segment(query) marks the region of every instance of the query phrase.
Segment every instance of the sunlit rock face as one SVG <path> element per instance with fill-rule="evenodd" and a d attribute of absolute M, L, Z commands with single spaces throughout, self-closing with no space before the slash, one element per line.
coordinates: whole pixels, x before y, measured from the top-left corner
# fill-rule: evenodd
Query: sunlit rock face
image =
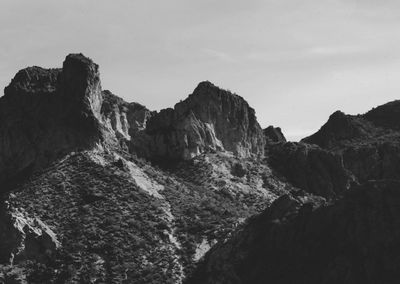
<path fill-rule="evenodd" d="M 148 121 L 146 131 L 142 135 L 141 139 L 145 141 L 146 147 L 143 147 L 143 142 L 135 144 L 136 148 L 146 156 L 153 158 L 189 159 L 208 151 L 229 151 L 240 157 L 263 156 L 265 141 L 262 130 L 256 119 L 255 112 L 243 98 L 228 91 L 220 89 L 209 82 L 201 82 L 187 99 L 175 105 L 173 109 L 165 109 L 156 114 Z"/>
<path fill-rule="evenodd" d="M 103 93 L 103 103 L 101 109 L 102 120 L 107 129 L 111 132 L 113 132 L 118 139 L 124 139 L 130 141 L 134 137 L 137 132 L 145 129 L 147 122 L 153 113 L 144 106 L 138 103 L 128 103 L 123 100 L 106 89 Z"/>
<path fill-rule="evenodd" d="M 18 179 L 35 169 L 43 166 L 63 154 L 74 149 L 88 147 L 102 139 L 102 128 L 99 121 L 102 98 L 98 66 L 91 60 L 81 54 L 71 54 L 66 57 L 62 69 L 46 69 L 39 67 L 29 67 L 18 72 L 4 91 L 4 96 L 0 98 L 0 183 L 6 180 Z"/>

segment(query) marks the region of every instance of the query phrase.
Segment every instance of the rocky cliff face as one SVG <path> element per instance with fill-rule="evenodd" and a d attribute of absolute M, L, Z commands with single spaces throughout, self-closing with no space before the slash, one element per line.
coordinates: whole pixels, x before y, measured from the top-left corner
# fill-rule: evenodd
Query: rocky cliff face
<path fill-rule="evenodd" d="M 352 179 L 351 175 L 345 168 L 341 156 L 323 149 L 315 145 L 301 143 L 287 142 L 267 146 L 267 158 L 272 168 L 285 177 L 295 186 L 301 188 L 307 192 L 329 198 L 335 197 L 343 193 L 350 185 Z"/>
<path fill-rule="evenodd" d="M 18 72 L 0 100 L 0 178 L 7 182 L 6 189 L 1 179 L 0 222 L 0 282 L 15 283 L 181 283 L 208 249 L 217 242 L 225 239 L 245 218 L 259 212 L 281 194 L 299 190 L 275 177 L 270 168 L 259 159 L 264 149 L 264 138 L 253 111 L 242 98 L 220 89 L 207 82 L 200 84 L 189 98 L 171 109 L 155 114 L 139 104 L 126 102 L 109 91 L 101 91 L 98 65 L 79 53 L 67 56 L 61 69 L 28 68 Z M 166 172 L 135 156 L 137 149 L 145 149 L 146 157 L 184 160 Z"/>
<path fill-rule="evenodd" d="M 165 158 L 170 159 L 190 159 L 204 152 L 212 150 L 224 150 L 232 152 L 240 157 L 261 156 L 264 150 L 264 139 L 261 127 L 257 122 L 254 111 L 243 98 L 215 86 L 209 82 L 202 82 L 187 99 L 175 105 L 174 109 L 165 109 L 156 114 L 148 121 L 146 130 L 141 139 L 148 141 L 145 145 L 136 145 L 136 148 L 146 156 L 155 159 Z"/>
<path fill-rule="evenodd" d="M 248 224 L 228 241 L 220 244 L 211 250 L 195 275 L 186 283 L 200 283 L 204 284 L 219 283 L 361 283 L 397 283 L 399 275 L 399 260 L 400 214 L 398 205 L 400 201 L 400 183 L 396 181 L 375 181 L 358 187 L 346 193 L 342 199 L 331 205 L 323 206 L 314 202 L 306 202 L 287 196 L 282 197 L 273 203 L 271 207 L 257 217 L 251 219 Z"/>
<path fill-rule="evenodd" d="M 147 122 L 154 113 L 150 111 L 144 106 L 137 103 L 128 103 L 107 90 L 103 92 L 103 103 L 101 109 L 102 120 L 108 131 L 113 133 L 124 147 L 128 148 L 132 144 L 132 140 L 140 130 L 141 132 L 146 128 Z"/>
<path fill-rule="evenodd" d="M 23 176 L 35 169 L 42 167 L 58 157 L 75 149 L 89 147 L 102 139 L 101 125 L 98 120 L 100 113 L 100 107 L 102 100 L 98 66 L 89 59 L 80 54 L 74 54 L 66 57 L 62 69 L 45 69 L 38 67 L 31 67 L 19 71 L 9 85 L 5 89 L 5 95 L 0 98 L 0 183 L 4 184 L 6 177 L 9 182 L 14 179 L 18 180 Z"/>

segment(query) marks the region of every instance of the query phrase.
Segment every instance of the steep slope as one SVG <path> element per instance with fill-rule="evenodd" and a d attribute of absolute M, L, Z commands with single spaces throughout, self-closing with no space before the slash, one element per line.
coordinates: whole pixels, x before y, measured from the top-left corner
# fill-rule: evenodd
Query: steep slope
<path fill-rule="evenodd" d="M 265 142 L 261 128 L 256 119 L 254 111 L 242 97 L 221 89 L 208 82 L 201 82 L 187 99 L 175 105 L 174 109 L 165 109 L 154 115 L 148 121 L 146 130 L 142 134 L 138 144 L 134 142 L 136 150 L 144 156 L 153 159 L 190 159 L 202 153 L 212 150 L 224 150 L 232 152 L 241 157 L 262 156 Z"/>
<path fill-rule="evenodd" d="M 309 193 L 314 194 L 328 198 L 335 198 L 349 188 L 350 184 L 354 179 L 350 173 L 345 169 L 341 155 L 325 150 L 317 146 L 303 143 L 286 142 L 288 143 L 278 143 L 270 144 L 266 149 L 266 153 L 267 159 L 272 168 L 285 177 L 293 185 L 302 189 Z"/>
<path fill-rule="evenodd" d="M 400 173 L 398 170 L 400 163 L 400 136 L 398 115 L 400 111 L 400 105 L 398 101 L 394 101 L 378 107 L 362 115 L 353 116 L 344 114 L 340 112 L 335 112 L 329 119 L 325 125 L 323 125 L 319 131 L 309 137 L 303 139 L 302 141 L 308 143 L 316 144 L 328 150 L 333 151 L 343 156 L 344 165 L 348 169 L 362 182 L 367 180 L 387 178 L 392 179 L 400 179 Z"/>
<path fill-rule="evenodd" d="M 282 197 L 273 203 L 266 211 L 250 220 L 246 226 L 234 234 L 229 241 L 219 244 L 208 253 L 204 261 L 191 279 L 186 283 L 200 283 L 204 284 L 219 283 L 359 283 L 397 283 L 399 278 L 400 216 L 399 206 L 400 198 L 400 183 L 396 181 L 376 181 L 367 183 L 347 192 L 342 199 L 331 205 L 322 205 L 317 202 L 300 200 L 287 196 Z"/>

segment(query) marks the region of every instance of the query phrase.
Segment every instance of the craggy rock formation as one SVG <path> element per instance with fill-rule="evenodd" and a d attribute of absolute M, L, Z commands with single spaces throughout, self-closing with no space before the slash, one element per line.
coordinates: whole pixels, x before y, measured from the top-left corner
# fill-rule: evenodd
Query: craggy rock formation
<path fill-rule="evenodd" d="M 153 159 L 165 158 L 170 159 L 189 159 L 209 150 L 223 150 L 230 151 L 241 157 L 259 156 L 263 154 L 265 143 L 262 130 L 257 121 L 254 111 L 242 97 L 221 89 L 208 82 L 202 82 L 187 99 L 175 105 L 174 109 L 165 109 L 155 115 L 148 121 L 146 130 L 142 138 L 145 142 L 140 141 L 136 145 L 136 149 L 144 155 Z"/>
<path fill-rule="evenodd" d="M 36 218 L 29 218 L 22 213 L 15 210 L 10 210 L 3 205 L 0 211 L 0 264 L 8 264 L 12 265 L 28 259 L 34 259 L 40 262 L 45 262 L 51 258 L 51 257 L 60 246 L 60 244 L 56 236 L 52 230 L 40 220 Z"/>
<path fill-rule="evenodd" d="M 269 126 L 263 130 L 264 135 L 266 139 L 267 143 L 286 142 L 286 139 L 283 134 L 281 130 L 281 128 L 277 127 Z"/>
<path fill-rule="evenodd" d="M 394 101 L 373 109 L 365 114 L 356 116 L 346 115 L 341 112 L 336 112 L 331 115 L 327 123 L 316 133 L 302 140 L 308 143 L 316 144 L 328 150 L 333 151 L 343 156 L 344 166 L 349 169 L 361 182 L 372 179 L 400 179 L 400 173 L 398 170 L 400 163 L 400 133 L 399 128 L 400 124 L 398 119 L 400 111 L 400 101 Z"/>
<path fill-rule="evenodd" d="M 19 180 L 33 170 L 44 166 L 56 158 L 75 149 L 88 147 L 98 142 L 102 138 L 101 127 L 98 120 L 102 99 L 98 66 L 89 59 L 80 54 L 71 54 L 66 57 L 62 69 L 45 69 L 38 67 L 30 67 L 19 71 L 9 85 L 5 89 L 5 95 L 0 98 L 0 184 L 4 183 L 2 189 L 6 188 L 6 177 L 8 183 L 13 180 Z"/>
<path fill-rule="evenodd" d="M 103 93 L 103 103 L 101 109 L 102 121 L 110 132 L 113 132 L 116 137 L 121 141 L 130 141 L 135 136 L 137 132 L 145 129 L 148 121 L 152 114 L 145 106 L 137 103 L 128 103 L 113 94 L 106 89 Z"/>
<path fill-rule="evenodd" d="M 210 83 L 202 83 L 188 99 L 176 105 L 170 120 L 161 113 L 156 116 L 143 106 L 135 103 L 127 103 L 110 92 L 101 90 L 98 66 L 80 53 L 67 56 L 62 69 L 27 68 L 17 74 L 0 99 L 0 178 L 7 181 L 7 187 L 0 181 L 1 192 L 0 233 L 0 283 L 181 283 L 208 249 L 217 242 L 226 239 L 244 219 L 261 211 L 281 194 L 299 190 L 283 182 L 258 158 L 264 151 L 264 138 L 253 111 L 241 97 L 219 89 Z M 202 153 L 190 160 L 182 161 L 165 172 L 134 154 L 137 149 L 146 149 L 147 157 L 186 158 Z M 161 156 L 159 149 L 171 136 L 181 149 L 167 142 L 168 156 Z"/>
<path fill-rule="evenodd" d="M 400 261 L 399 257 L 400 237 L 400 183 L 396 181 L 376 181 L 367 183 L 347 192 L 344 197 L 332 205 L 320 206 L 314 203 L 307 203 L 288 196 L 281 197 L 276 201 L 263 213 L 253 218 L 227 242 L 219 244 L 210 251 L 196 273 L 187 283 L 209 284 L 214 283 L 325 283 L 397 283 L 400 276 Z"/>
<path fill-rule="evenodd" d="M 310 193 L 322 196 L 327 198 L 331 198 L 341 194 L 348 188 L 351 180 L 350 174 L 344 167 L 341 156 L 322 149 L 318 146 L 301 143 L 288 142 L 288 143 L 273 144 L 268 147 L 268 160 L 273 169 L 285 177 L 290 182 L 294 185 Z"/>

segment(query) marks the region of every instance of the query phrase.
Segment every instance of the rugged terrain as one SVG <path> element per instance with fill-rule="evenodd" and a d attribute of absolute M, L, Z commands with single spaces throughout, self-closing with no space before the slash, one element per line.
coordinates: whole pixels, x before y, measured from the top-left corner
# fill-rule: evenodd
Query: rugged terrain
<path fill-rule="evenodd" d="M 298 143 L 286 142 L 281 139 L 270 139 L 266 152 L 268 162 L 275 171 L 294 185 L 308 192 L 325 197 L 325 199 L 311 199 L 289 194 L 281 197 L 262 213 L 250 218 L 245 225 L 234 232 L 229 240 L 213 247 L 186 283 L 397 283 L 399 276 L 399 248 L 400 216 L 398 211 L 400 186 L 399 175 L 399 123 L 400 103 L 395 101 L 375 108 L 362 115 L 346 115 L 339 111 L 331 115 L 327 123 L 316 133 Z M 268 132 L 273 137 L 277 137 L 272 127 Z"/>
<path fill-rule="evenodd" d="M 392 283 L 398 269 L 398 198 L 400 154 L 398 144 L 400 103 L 391 102 L 356 117 L 335 112 L 319 132 L 299 142 L 287 142 L 279 127 L 260 128 L 254 111 L 242 97 L 206 81 L 200 83 L 188 97 L 170 108 L 155 112 L 136 102 L 129 103 L 101 86 L 99 66 L 82 54 L 69 54 L 59 69 L 28 67 L 18 72 L 5 89 L 0 106 L 0 282 L 10 283 L 344 283 Z"/>
<path fill-rule="evenodd" d="M 67 56 L 61 69 L 30 67 L 18 72 L 0 99 L 0 170 L 2 199 L 0 217 L 0 256 L 1 266 L 0 280 L 9 283 L 181 283 L 208 249 L 216 243 L 229 237 L 230 233 L 248 217 L 261 211 L 283 193 L 294 192 L 299 190 L 276 176 L 262 158 L 265 142 L 262 129 L 257 123 L 254 111 L 241 97 L 219 88 L 208 82 L 202 82 L 188 98 L 171 109 L 154 112 L 137 103 L 130 103 L 101 88 L 99 68 L 93 61 L 81 54 L 72 54 Z"/>

